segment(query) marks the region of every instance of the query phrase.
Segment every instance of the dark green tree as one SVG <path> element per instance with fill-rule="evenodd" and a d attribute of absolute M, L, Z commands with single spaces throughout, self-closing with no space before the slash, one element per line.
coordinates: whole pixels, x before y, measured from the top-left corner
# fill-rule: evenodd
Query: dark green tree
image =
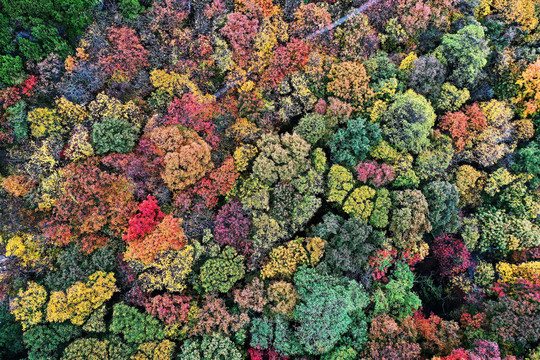
<path fill-rule="evenodd" d="M 358 162 L 364 160 L 369 151 L 381 141 L 381 132 L 378 125 L 373 123 L 369 123 L 362 118 L 357 118 L 348 120 L 346 128 L 342 128 L 335 132 L 329 143 L 332 159 L 338 163 L 352 167 L 358 164 Z"/>

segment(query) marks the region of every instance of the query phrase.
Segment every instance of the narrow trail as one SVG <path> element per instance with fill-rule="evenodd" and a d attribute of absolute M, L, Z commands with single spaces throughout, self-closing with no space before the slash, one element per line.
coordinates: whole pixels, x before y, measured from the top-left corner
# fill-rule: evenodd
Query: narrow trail
<path fill-rule="evenodd" d="M 330 24 L 308 35 L 304 40 L 311 40 L 317 36 L 325 33 L 341 25 L 353 17 L 364 11 L 375 4 L 381 0 L 370 0 L 355 10 L 337 20 Z M 225 86 L 214 94 L 214 98 L 218 98 L 230 90 L 233 89 L 244 76 L 241 76 L 232 81 Z M 250 74 L 248 73 L 246 76 Z"/>

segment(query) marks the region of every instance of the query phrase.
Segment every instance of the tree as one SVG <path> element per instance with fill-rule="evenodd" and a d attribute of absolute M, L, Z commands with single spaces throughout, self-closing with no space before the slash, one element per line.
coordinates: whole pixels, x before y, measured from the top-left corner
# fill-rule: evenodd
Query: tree
<path fill-rule="evenodd" d="M 198 310 L 196 318 L 196 324 L 192 331 L 194 335 L 221 333 L 227 336 L 243 333 L 242 329 L 249 323 L 250 319 L 246 312 L 229 312 L 227 307 L 223 298 L 216 297 L 216 294 L 207 294 L 204 299 L 204 305 Z"/>
<path fill-rule="evenodd" d="M 540 266 L 540 261 L 528 261 L 530 262 L 525 262 L 518 265 L 501 262 L 497 264 L 496 269 L 501 281 L 502 282 L 511 284 L 524 280 L 536 285 L 540 285 L 540 278 L 539 274 Z"/>
<path fill-rule="evenodd" d="M 399 320 L 403 320 L 413 314 L 421 306 L 422 302 L 416 293 L 412 291 L 414 284 L 414 280 L 415 276 L 408 265 L 401 261 L 397 261 L 387 283 L 382 285 L 372 293 L 371 301 L 375 303 L 374 315 L 387 314 Z"/>
<path fill-rule="evenodd" d="M 486 127 L 478 136 L 476 145 L 473 150 L 473 158 L 479 164 L 486 167 L 494 164 L 514 148 L 513 139 L 511 135 L 514 131 L 514 124 L 509 121 L 514 117 L 514 111 L 505 102 L 494 100 L 481 104 L 480 107 L 486 118 Z"/>
<path fill-rule="evenodd" d="M 455 154 L 451 139 L 447 136 L 442 134 L 435 130 L 431 135 L 430 139 L 431 145 L 429 149 L 419 155 L 415 160 L 415 171 L 420 180 L 445 179 L 447 171 Z"/>
<path fill-rule="evenodd" d="M 455 237 L 444 234 L 435 238 L 432 248 L 432 251 L 435 257 L 439 262 L 441 270 L 441 276 L 446 277 L 455 276 L 467 270 L 471 264 L 470 255 L 462 240 L 454 238 Z"/>
<path fill-rule="evenodd" d="M 486 64 L 490 51 L 484 36 L 484 31 L 481 25 L 472 24 L 464 27 L 455 34 L 445 34 L 442 39 L 441 45 L 435 50 L 434 54 L 440 62 L 449 69 L 449 78 L 457 87 L 464 88 L 474 83 L 483 68 Z"/>
<path fill-rule="evenodd" d="M 264 283 L 256 277 L 247 285 L 242 289 L 235 289 L 233 292 L 234 298 L 234 302 L 239 306 L 242 311 L 246 311 L 250 310 L 256 312 L 262 312 L 265 305 L 266 305 L 267 301 L 264 295 Z"/>
<path fill-rule="evenodd" d="M 233 187 L 239 175 L 238 171 L 236 169 L 235 162 L 232 157 L 227 157 L 220 166 L 212 170 L 203 178 L 198 181 L 194 188 L 194 192 L 203 198 L 207 207 L 209 208 L 213 208 L 218 205 L 219 197 L 228 194 Z"/>
<path fill-rule="evenodd" d="M 56 291 L 67 289 L 78 282 L 83 283 L 87 281 L 90 275 L 97 272 L 110 273 L 114 272 L 116 265 L 115 251 L 110 247 L 104 247 L 95 251 L 90 255 L 84 252 L 73 243 L 60 252 L 55 259 L 54 263 L 55 267 L 55 271 L 50 271 L 46 274 L 44 283 L 48 289 Z"/>
<path fill-rule="evenodd" d="M 103 232 L 120 237 L 127 227 L 129 218 L 136 208 L 133 199 L 133 184 L 123 176 L 108 173 L 99 169 L 91 160 L 78 164 L 71 164 L 62 169 L 59 184 L 62 192 L 55 197 L 52 221 L 44 224 L 50 239 L 58 245 L 65 245 L 72 241 L 79 243 L 85 251 L 90 252 L 105 245 L 108 240 L 102 236 Z"/>
<path fill-rule="evenodd" d="M 301 265 L 309 264 L 308 254 L 302 245 L 302 239 L 297 239 L 289 242 L 285 245 L 273 249 L 269 256 L 269 260 L 261 269 L 261 275 L 263 279 L 280 277 L 286 279 L 291 279 Z"/>
<path fill-rule="evenodd" d="M 358 109 L 363 109 L 367 107 L 374 95 L 373 91 L 369 85 L 370 78 L 367 74 L 365 66 L 360 63 L 352 61 L 347 61 L 336 64 L 333 64 L 328 75 L 330 81 L 327 85 L 327 91 L 331 94 L 345 101 L 349 102 Z"/>
<path fill-rule="evenodd" d="M 330 202 L 335 202 L 340 205 L 342 204 L 345 199 L 353 189 L 355 184 L 354 179 L 352 173 L 342 166 L 334 164 L 330 169 L 328 176 L 327 182 L 328 190 L 327 200 Z"/>
<path fill-rule="evenodd" d="M 392 200 L 393 206 L 389 228 L 393 235 L 394 244 L 401 250 L 410 254 L 412 259 L 421 260 L 427 255 L 429 247 L 423 240 L 423 234 L 430 231 L 432 227 L 428 219 L 429 213 L 429 206 L 424 195 L 418 190 L 406 190 L 402 191 L 396 191 L 392 193 L 393 197 Z"/>
<path fill-rule="evenodd" d="M 459 109 L 464 103 L 470 99 L 470 94 L 469 90 L 465 88 L 461 90 L 449 83 L 444 83 L 441 88 L 441 91 L 437 98 L 436 107 L 439 111 L 455 111 Z"/>
<path fill-rule="evenodd" d="M 319 355 L 330 352 L 341 338 L 355 326 L 359 326 L 358 322 L 362 322 L 364 317 L 363 309 L 367 306 L 368 300 L 363 286 L 352 280 L 347 281 L 342 278 L 320 274 L 314 269 L 304 267 L 295 275 L 294 280 L 298 289 L 299 303 L 294 312 L 294 317 L 299 323 L 295 333 L 300 343 L 308 354 Z M 364 332 L 356 333 L 356 337 L 364 337 L 368 327 L 363 326 Z"/>
<path fill-rule="evenodd" d="M 375 147 L 381 141 L 381 133 L 378 124 L 369 123 L 365 120 L 360 118 L 348 120 L 346 127 L 335 132 L 328 144 L 330 146 L 332 159 L 340 164 L 347 166 L 355 166 L 360 161 L 364 160 L 372 147 Z"/>
<path fill-rule="evenodd" d="M 221 209 L 219 211 L 215 221 L 214 230 L 216 242 L 221 245 L 229 245 L 245 255 L 249 254 L 252 251 L 250 242 L 248 238 L 251 222 L 246 211 L 243 210 L 241 204 L 237 202 L 229 202 Z"/>
<path fill-rule="evenodd" d="M 394 179 L 394 172 L 392 167 L 386 164 L 379 164 L 374 161 L 369 162 L 360 162 L 356 167 L 357 177 L 359 181 L 373 185 L 379 187 L 383 186 L 390 182 Z"/>
<path fill-rule="evenodd" d="M 487 125 L 486 118 L 477 103 L 466 107 L 464 112 L 460 111 L 451 113 L 446 113 L 441 119 L 439 126 L 442 130 L 448 131 L 453 140 L 458 152 L 462 151 L 466 148 L 472 147 L 479 133 L 485 129 Z"/>
<path fill-rule="evenodd" d="M 458 189 L 459 195 L 459 201 L 461 206 L 472 205 L 477 206 L 482 202 L 481 192 L 486 181 L 486 177 L 485 173 L 479 171 L 469 165 L 462 165 L 457 168 L 455 175 L 455 183 Z"/>
<path fill-rule="evenodd" d="M 89 157 L 94 155 L 94 150 L 89 140 L 90 138 L 88 131 L 85 127 L 81 125 L 77 125 L 72 132 L 68 143 L 68 147 L 64 153 L 66 157 L 72 161 L 76 161 L 83 160 Z"/>
<path fill-rule="evenodd" d="M 427 318 L 424 317 L 421 311 L 417 311 L 413 317 L 414 325 L 415 329 L 418 333 L 418 342 L 421 346 L 424 354 L 435 355 L 440 355 L 447 354 L 454 348 L 460 345 L 460 337 L 458 332 L 460 329 L 458 324 L 453 321 L 446 321 L 433 313 Z"/>
<path fill-rule="evenodd" d="M 328 354 L 323 355 L 322 359 L 325 360 L 352 360 L 357 358 L 358 352 L 352 348 L 350 347 L 345 346 L 341 346 L 339 347 L 334 349 L 334 351 Z"/>
<path fill-rule="evenodd" d="M 102 340 L 94 338 L 81 338 L 72 342 L 65 348 L 61 360 L 74 360 L 83 358 L 94 359 L 112 360 L 115 359 L 129 359 L 132 352 L 132 349 L 124 344 L 116 341 Z"/>
<path fill-rule="evenodd" d="M 145 342 L 164 339 L 164 331 L 158 320 L 147 314 L 140 313 L 136 308 L 127 305 L 123 303 L 114 304 L 112 322 L 110 326 L 110 331 L 114 334 L 122 334 L 124 339 L 129 343 L 143 343 Z"/>
<path fill-rule="evenodd" d="M 123 153 L 127 153 L 131 152 L 138 134 L 138 128 L 135 126 L 130 124 L 127 120 L 109 117 L 108 117 L 99 122 L 94 123 L 91 138 L 93 146 L 98 154 L 103 154 L 111 152 Z"/>
<path fill-rule="evenodd" d="M 220 292 L 225 293 L 239 280 L 244 277 L 245 273 L 243 261 L 244 259 L 243 255 L 238 255 L 235 249 L 229 246 L 228 246 L 215 258 L 209 259 L 202 265 L 199 277 L 200 282 L 206 292 Z"/>
<path fill-rule="evenodd" d="M 535 114 L 540 103 L 540 60 L 537 60 L 536 62 L 529 64 L 516 83 L 519 88 L 518 95 L 516 101 L 520 108 L 522 117 L 526 117 Z"/>
<path fill-rule="evenodd" d="M 0 55 L 0 81 L 9 86 L 17 84 L 22 81 L 23 66 L 21 58 L 18 56 L 14 57 L 10 55 Z"/>
<path fill-rule="evenodd" d="M 16 297 L 10 301 L 10 311 L 17 321 L 21 322 L 22 329 L 26 330 L 32 326 L 41 323 L 44 314 L 43 311 L 44 306 L 47 300 L 47 293 L 44 287 L 34 282 L 29 282 L 27 290 L 20 289 L 17 297 Z"/>
<path fill-rule="evenodd" d="M 118 28 L 110 27 L 108 33 L 109 46 L 99 58 L 100 66 L 116 81 L 120 82 L 129 80 L 140 70 L 148 66 L 148 62 L 149 52 L 142 45 L 139 38 L 133 29 L 126 27 L 122 27 Z"/>
<path fill-rule="evenodd" d="M 492 5 L 496 11 L 500 14 L 506 23 L 510 24 L 517 23 L 526 31 L 531 31 L 537 27 L 539 21 L 535 13 L 535 2 L 528 0 L 495 0 Z"/>
<path fill-rule="evenodd" d="M 270 309 L 273 313 L 281 315 L 288 318 L 292 316 L 294 310 L 297 302 L 297 297 L 298 293 L 293 284 L 283 281 L 277 281 L 269 285 L 267 289 L 267 298 L 270 305 Z"/>
<path fill-rule="evenodd" d="M 188 319 L 189 313 L 191 307 L 190 301 L 192 299 L 188 296 L 174 295 L 169 293 L 165 293 L 162 295 L 158 295 L 148 298 L 145 303 L 145 307 L 148 314 L 154 316 L 167 325 L 187 323 Z"/>
<path fill-rule="evenodd" d="M 540 244 L 540 235 L 538 226 L 527 219 L 520 219 L 511 215 L 504 211 L 494 208 L 484 208 L 479 210 L 476 217 L 480 230 L 476 249 L 482 252 L 488 252 L 497 258 L 503 258 L 512 252 L 526 249 Z"/>
<path fill-rule="evenodd" d="M 300 136 L 310 144 L 314 145 L 325 135 L 327 131 L 326 124 L 324 117 L 320 114 L 316 113 L 311 113 L 305 115 L 299 122 L 295 130 Z"/>
<path fill-rule="evenodd" d="M 253 174 L 269 186 L 279 181 L 290 181 L 309 170 L 310 164 L 309 151 L 311 147 L 300 135 L 287 133 L 280 136 L 273 134 L 265 134 L 257 143 L 257 147 L 261 150 L 253 164 Z"/>
<path fill-rule="evenodd" d="M 363 221 L 367 223 L 372 212 L 374 207 L 374 203 L 372 200 L 376 194 L 376 190 L 364 185 L 360 187 L 355 189 L 354 189 L 350 195 L 343 204 L 343 209 L 345 212 L 353 217 L 359 217 Z"/>
<path fill-rule="evenodd" d="M 30 359 L 58 359 L 61 357 L 62 351 L 68 344 L 71 340 L 80 336 L 82 332 L 80 328 L 70 323 L 53 323 L 49 324 L 41 324 L 33 327 L 24 332 L 23 337 L 25 346 L 28 350 L 28 355 Z"/>
<path fill-rule="evenodd" d="M 443 83 L 446 77 L 446 69 L 434 55 L 430 55 L 426 56 L 422 56 L 414 60 L 414 66 L 412 70 L 409 74 L 408 86 L 413 89 L 417 93 L 427 97 L 433 98 L 438 94 Z"/>
<path fill-rule="evenodd" d="M 341 54 L 350 60 L 362 60 L 367 58 L 375 51 L 379 48 L 379 41 L 376 30 L 371 25 L 367 16 L 361 13 L 343 24 L 343 31 L 339 33 L 338 37 L 340 42 L 340 46 Z"/>
<path fill-rule="evenodd" d="M 150 139 L 163 154 L 163 160 L 164 168 L 161 175 L 171 190 L 176 191 L 182 190 L 188 186 L 193 185 L 209 171 L 214 167 L 211 161 L 211 147 L 197 135 L 193 130 L 189 130 L 178 126 L 168 126 L 154 129 L 150 134 Z"/>
<path fill-rule="evenodd" d="M 36 271 L 50 267 L 50 263 L 51 259 L 47 253 L 46 242 L 44 238 L 27 233 L 21 233 L 9 238 L 5 243 L 5 256 L 16 256 L 19 260 L 22 267 Z"/>
<path fill-rule="evenodd" d="M 331 213 L 326 213 L 323 218 L 323 222 L 317 225 L 314 232 L 318 236 L 324 236 L 328 241 L 323 262 L 331 268 L 337 276 L 343 274 L 350 278 L 359 279 L 362 274 L 366 271 L 369 259 L 382 243 L 383 238 L 379 232 L 373 230 L 373 228 L 357 218 L 352 218 L 345 220 Z"/>
<path fill-rule="evenodd" d="M 115 284 L 115 279 L 113 273 L 106 273 L 98 271 L 90 275 L 86 283 L 78 282 L 71 286 L 65 291 L 55 291 L 51 292 L 49 301 L 47 305 L 47 321 L 52 322 L 62 322 L 68 320 L 75 325 L 83 325 L 85 321 L 89 318 L 93 311 L 102 306 L 118 290 Z"/>
<path fill-rule="evenodd" d="M 129 101 L 124 104 L 116 98 L 108 96 L 103 91 L 95 97 L 95 99 L 88 104 L 88 110 L 93 119 L 99 119 L 114 118 L 127 120 L 134 124 L 140 124 L 142 115 L 138 106 L 133 101 Z"/>
<path fill-rule="evenodd" d="M 198 338 L 192 338 L 184 342 L 178 359 L 183 360 L 199 359 L 202 360 L 241 360 L 243 357 L 232 341 L 228 338 L 218 334 L 213 334 L 211 335 L 203 335 L 202 339 Z"/>
<path fill-rule="evenodd" d="M 251 42 L 257 34 L 258 28 L 258 19 L 250 19 L 245 15 L 238 12 L 233 12 L 227 18 L 227 24 L 220 30 L 222 34 L 226 36 L 231 43 L 234 54 L 234 58 L 240 67 L 245 67 L 249 59 L 251 48 Z"/>
<path fill-rule="evenodd" d="M 129 221 L 128 227 L 125 234 L 123 236 L 124 241 L 129 242 L 138 240 L 148 235 L 153 232 L 159 223 L 164 219 L 165 215 L 161 210 L 154 196 L 148 195 L 146 199 L 139 204 L 138 211 Z"/>
<path fill-rule="evenodd" d="M 133 20 L 137 18 L 139 13 L 141 12 L 143 8 L 141 6 L 138 0 L 121 0 L 119 7 L 124 17 L 130 20 Z"/>
<path fill-rule="evenodd" d="M 410 321 L 403 322 L 401 326 L 387 314 L 381 314 L 374 318 L 371 325 L 369 336 L 368 350 L 372 358 L 377 358 L 387 360 L 393 359 L 406 360 L 411 360 L 420 357 L 421 350 L 420 345 L 415 342 L 415 335 L 412 329 L 412 325 Z"/>
<path fill-rule="evenodd" d="M 389 214 L 392 203 L 391 202 L 390 192 L 386 188 L 382 188 L 377 191 L 377 196 L 374 204 L 374 208 L 372 212 L 369 220 L 369 224 L 377 228 L 384 228 L 388 225 L 389 219 Z"/>
<path fill-rule="evenodd" d="M 142 289 L 150 292 L 156 290 L 167 290 L 171 292 L 182 292 L 186 287 L 186 279 L 191 272 L 194 259 L 194 248 L 187 244 L 183 249 L 166 251 L 159 254 L 152 264 L 148 265 L 139 276 L 140 285 Z"/>
<path fill-rule="evenodd" d="M 20 324 L 16 322 L 14 316 L 10 314 L 8 304 L 6 303 L 0 305 L 0 322 L 2 323 L 3 329 L 0 335 L 0 356 L 7 358 L 15 358 L 22 352 L 24 347 L 22 341 L 22 328 Z"/>
<path fill-rule="evenodd" d="M 522 148 L 515 152 L 515 161 L 512 165 L 512 169 L 517 172 L 522 173 L 533 175 L 532 185 L 537 187 L 540 183 L 540 147 L 537 142 L 531 142 L 523 148 Z"/>
<path fill-rule="evenodd" d="M 169 340 L 165 340 L 158 342 L 159 341 L 146 342 L 138 346 L 137 353 L 131 358 L 134 360 L 150 360 L 158 358 L 168 360 L 172 360 L 175 349 L 175 343 Z"/>
<path fill-rule="evenodd" d="M 146 264 L 148 264 L 155 260 L 158 254 L 168 250 L 181 250 L 186 245 L 186 239 L 182 226 L 181 228 L 182 220 L 176 218 L 171 215 L 165 215 L 162 220 L 151 233 L 144 237 L 129 242 L 128 247 L 124 255 L 125 260 L 139 260 Z"/>
<path fill-rule="evenodd" d="M 429 207 L 429 213 L 428 218 L 432 227 L 432 233 L 436 235 L 442 233 L 454 233 L 458 230 L 460 223 L 458 212 L 458 191 L 455 185 L 448 182 L 434 181 L 426 185 L 422 191 L 425 197 Z"/>
<path fill-rule="evenodd" d="M 540 330 L 535 325 L 539 318 L 538 304 L 534 297 L 539 295 L 538 284 L 534 285 L 526 281 L 522 281 L 515 284 L 500 284 L 496 287 L 498 295 L 495 300 L 488 300 L 485 304 L 485 313 L 488 319 L 488 324 L 489 331 L 498 343 L 506 344 L 517 355 L 523 354 L 528 348 L 540 338 Z"/>
<path fill-rule="evenodd" d="M 34 137 L 42 137 L 49 136 L 55 134 L 63 134 L 67 132 L 67 130 L 61 118 L 54 109 L 42 108 L 37 108 L 28 113 L 28 121 L 30 124 L 31 132 Z"/>
<path fill-rule="evenodd" d="M 436 116 L 429 102 L 422 96 L 417 94 L 411 90 L 406 91 L 408 92 L 396 96 L 394 101 L 389 107 L 387 111 L 384 115 L 382 130 L 382 135 L 387 138 L 389 142 L 399 150 L 409 151 L 415 154 L 420 153 L 429 143 L 428 137 L 434 124 Z"/>

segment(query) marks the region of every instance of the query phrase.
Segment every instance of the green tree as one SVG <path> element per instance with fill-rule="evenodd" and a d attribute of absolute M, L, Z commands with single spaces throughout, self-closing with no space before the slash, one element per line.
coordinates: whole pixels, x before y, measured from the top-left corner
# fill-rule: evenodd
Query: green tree
<path fill-rule="evenodd" d="M 345 275 L 351 278 L 359 278 L 366 270 L 370 256 L 382 245 L 383 237 L 379 231 L 374 231 L 372 227 L 364 223 L 361 219 L 353 218 L 346 220 L 338 216 L 328 212 L 323 218 L 323 222 L 317 225 L 314 230 L 315 235 L 329 240 L 325 252 L 324 263 L 337 275 Z"/>
<path fill-rule="evenodd" d="M 383 116 L 382 134 L 387 138 L 389 142 L 399 150 L 408 151 L 417 154 L 421 152 L 429 145 L 429 141 L 428 137 L 434 124 L 436 116 L 430 102 L 420 95 L 411 90 L 396 96 L 394 101 Z"/>
<path fill-rule="evenodd" d="M 140 343 L 164 339 L 164 328 L 157 319 L 147 314 L 140 313 L 136 308 L 127 305 L 123 303 L 114 304 L 112 322 L 110 326 L 110 331 L 114 334 L 122 334 L 125 340 L 130 343 Z"/>
<path fill-rule="evenodd" d="M 21 100 L 14 105 L 8 108 L 7 111 L 10 123 L 11 123 L 15 137 L 19 140 L 27 136 L 28 131 L 27 112 L 27 106 L 25 102 Z"/>
<path fill-rule="evenodd" d="M 429 213 L 428 218 L 432 226 L 432 233 L 436 235 L 443 233 L 453 233 L 457 231 L 460 224 L 458 212 L 459 211 L 458 202 L 458 191 L 455 185 L 444 181 L 433 181 L 426 185 L 422 191 L 425 197 L 429 207 Z"/>
<path fill-rule="evenodd" d="M 71 340 L 80 336 L 81 334 L 81 328 L 68 322 L 63 323 L 54 323 L 43 325 L 37 325 L 24 332 L 23 338 L 28 352 L 28 358 L 32 360 L 41 360 L 58 359 L 60 356 L 64 348 Z"/>
<path fill-rule="evenodd" d="M 312 145 L 315 145 L 323 136 L 327 132 L 326 123 L 323 115 L 316 113 L 311 113 L 305 115 L 299 122 L 294 131 L 301 136 L 305 140 Z"/>
<path fill-rule="evenodd" d="M 534 176 L 534 177 L 531 183 L 533 187 L 540 185 L 540 147 L 537 142 L 530 142 L 527 146 L 516 151 L 514 161 L 512 165 L 512 169 L 517 172 L 522 173 L 530 174 Z"/>
<path fill-rule="evenodd" d="M 354 166 L 360 161 L 364 160 L 372 147 L 375 147 L 381 140 L 381 133 L 378 125 L 373 123 L 369 123 L 365 120 L 361 118 L 357 118 L 348 120 L 346 128 L 342 128 L 335 132 L 329 143 L 332 159 L 341 165 Z"/>
<path fill-rule="evenodd" d="M 364 316 L 363 309 L 367 306 L 368 298 L 362 285 L 353 280 L 320 274 L 314 268 L 302 268 L 295 276 L 294 280 L 298 289 L 299 303 L 294 312 L 294 318 L 299 324 L 296 330 L 296 335 L 308 354 L 317 355 L 325 354 L 332 350 L 341 338 L 356 324 L 356 320 L 363 322 Z M 362 337 L 365 333 L 360 332 L 355 335 Z M 363 328 L 367 331 L 367 326 Z"/>
<path fill-rule="evenodd" d="M 139 14 L 143 9 L 140 4 L 138 0 L 121 0 L 119 7 L 124 17 L 129 20 L 133 20 L 137 18 Z"/>
<path fill-rule="evenodd" d="M 185 341 L 177 358 L 179 360 L 242 360 L 244 358 L 233 342 L 228 338 L 216 333 L 211 335 L 203 335 L 202 338 L 191 338 Z"/>
<path fill-rule="evenodd" d="M 202 267 L 199 277 L 199 280 L 206 292 L 227 292 L 236 282 L 244 277 L 245 273 L 243 261 L 244 259 L 243 255 L 238 255 L 234 247 L 226 246 L 224 250 L 219 254 L 217 258 L 212 258 L 206 261 Z"/>
<path fill-rule="evenodd" d="M 449 77 L 457 87 L 464 88 L 473 84 L 487 62 L 487 58 L 490 52 L 487 42 L 484 37 L 484 31 L 481 25 L 472 24 L 462 28 L 455 34 L 445 34 L 442 39 L 441 45 L 435 50 L 434 54 L 441 63 L 449 68 Z"/>
<path fill-rule="evenodd" d="M 91 136 L 92 145 L 98 154 L 103 154 L 111 152 L 122 153 L 129 153 L 135 144 L 138 134 L 138 128 L 131 124 L 127 120 L 119 118 L 108 117 L 94 124 Z"/>
<path fill-rule="evenodd" d="M 14 57 L 10 55 L 0 55 L 0 81 L 4 83 L 9 86 L 19 83 L 23 80 L 23 66 L 21 58 L 18 56 Z"/>
<path fill-rule="evenodd" d="M 2 330 L 0 333 L 0 358 L 4 359 L 13 358 L 17 358 L 17 356 L 23 349 L 22 336 L 23 334 L 21 325 L 15 321 L 15 318 L 10 313 L 7 304 L 0 303 L 0 322 Z"/>
<path fill-rule="evenodd" d="M 398 319 L 403 319 L 411 315 L 423 304 L 417 294 L 412 291 L 415 276 L 408 265 L 402 262 L 397 262 L 389 280 L 386 284 L 381 285 L 372 295 L 372 300 L 375 304 L 374 315 L 385 314 L 389 314 Z"/>

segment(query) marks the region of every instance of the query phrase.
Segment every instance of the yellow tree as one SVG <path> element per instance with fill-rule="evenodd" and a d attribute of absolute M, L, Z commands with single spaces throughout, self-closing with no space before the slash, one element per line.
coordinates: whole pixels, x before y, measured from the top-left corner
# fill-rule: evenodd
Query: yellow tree
<path fill-rule="evenodd" d="M 47 321 L 52 322 L 62 322 L 68 320 L 75 325 L 83 325 L 93 312 L 104 304 L 118 290 L 115 284 L 115 279 L 113 273 L 106 273 L 102 271 L 98 271 L 90 275 L 86 283 L 78 282 L 71 286 L 65 291 L 56 291 L 51 293 L 49 301 L 47 305 Z"/>

